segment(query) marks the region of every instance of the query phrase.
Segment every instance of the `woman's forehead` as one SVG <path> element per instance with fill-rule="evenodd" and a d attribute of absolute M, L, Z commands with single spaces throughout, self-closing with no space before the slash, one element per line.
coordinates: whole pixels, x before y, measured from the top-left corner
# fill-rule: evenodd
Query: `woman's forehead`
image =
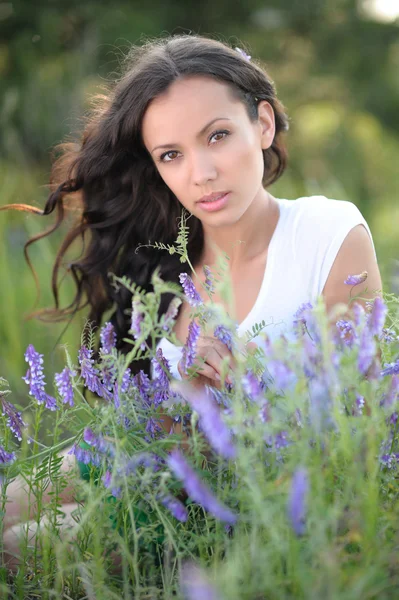
<path fill-rule="evenodd" d="M 182 132 L 191 132 L 196 133 L 210 121 L 216 118 L 233 118 L 241 113 L 240 103 L 232 97 L 231 91 L 228 85 L 209 77 L 202 77 L 196 76 L 175 81 L 166 91 L 151 102 L 144 115 L 142 128 L 143 138 L 147 146 L 159 144 L 167 144 L 177 142 L 176 133 L 177 128 Z"/>

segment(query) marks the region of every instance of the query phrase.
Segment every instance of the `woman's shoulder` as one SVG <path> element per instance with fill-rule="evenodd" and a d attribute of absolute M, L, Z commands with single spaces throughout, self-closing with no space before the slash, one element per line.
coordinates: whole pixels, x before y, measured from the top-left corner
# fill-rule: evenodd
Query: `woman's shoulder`
<path fill-rule="evenodd" d="M 322 195 L 314 195 L 310 196 L 304 196 L 291 200 L 285 201 L 286 206 L 291 207 L 294 213 L 305 216 L 329 214 L 351 212 L 359 212 L 359 210 L 353 202 L 347 200 L 330 198 Z"/>
<path fill-rule="evenodd" d="M 364 218 L 358 207 L 352 202 L 347 200 L 334 199 L 319 195 L 308 196 L 300 197 L 293 200 L 285 200 L 283 204 L 285 210 L 288 214 L 292 227 L 294 233 L 304 236 L 312 235 L 313 239 L 318 236 L 323 236 L 327 232 L 332 234 L 338 229 L 344 229 L 358 223 L 365 223 Z"/>
<path fill-rule="evenodd" d="M 369 226 L 358 207 L 351 201 L 334 199 L 319 195 L 314 195 L 283 201 L 283 211 L 285 215 L 285 228 L 283 237 L 290 238 L 293 251 L 295 255 L 303 255 L 307 257 L 309 253 L 313 254 L 317 252 L 321 253 L 325 250 L 340 244 L 352 228 L 359 224 L 363 224 L 371 237 Z"/>

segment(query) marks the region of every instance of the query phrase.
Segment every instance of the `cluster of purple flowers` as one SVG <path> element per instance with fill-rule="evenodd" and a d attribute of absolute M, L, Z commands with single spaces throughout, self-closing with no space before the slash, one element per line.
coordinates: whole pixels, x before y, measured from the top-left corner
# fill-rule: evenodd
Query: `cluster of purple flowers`
<path fill-rule="evenodd" d="M 188 495 L 196 502 L 197 502 L 206 510 L 220 520 L 233 525 L 236 521 L 237 517 L 232 511 L 218 501 L 207 486 L 203 483 L 199 477 L 188 463 L 183 455 L 179 450 L 175 449 L 170 454 L 166 462 L 174 474 L 183 483 Z"/>
<path fill-rule="evenodd" d="M 174 297 L 171 301 L 167 310 L 165 314 L 162 318 L 162 328 L 164 331 L 168 331 L 172 328 L 176 318 L 178 314 L 179 307 L 182 303 L 179 297 Z"/>
<path fill-rule="evenodd" d="M 180 588 L 185 600 L 221 600 L 221 596 L 205 575 L 204 572 L 193 563 L 188 562 L 183 565 L 180 576 Z"/>
<path fill-rule="evenodd" d="M 304 535 L 306 528 L 306 504 L 309 487 L 308 476 L 306 469 L 300 466 L 295 472 L 292 478 L 290 494 L 288 504 L 288 515 L 295 533 L 299 536 Z"/>
<path fill-rule="evenodd" d="M 169 399 L 170 391 L 169 389 L 171 377 L 170 366 L 168 360 L 163 355 L 161 348 L 157 348 L 155 357 L 152 362 L 154 369 L 153 390 L 154 388 L 153 402 L 154 406 L 158 406 Z"/>
<path fill-rule="evenodd" d="M 172 378 L 169 364 L 159 347 L 152 361 L 153 375 L 152 380 L 142 370 L 133 377 L 129 369 L 124 373 L 122 381 L 116 382 L 116 370 L 108 360 L 115 353 L 116 337 L 112 323 L 106 323 L 100 333 L 102 362 L 96 366 L 91 349 L 83 345 L 79 351 L 80 376 L 85 387 L 102 398 L 112 401 L 126 428 L 130 427 L 123 402 L 122 394 L 128 394 L 130 399 L 139 406 L 145 440 L 150 444 L 160 437 L 167 436 L 155 412 L 173 396 L 185 401 L 199 416 L 199 428 L 215 452 L 221 457 L 229 461 L 237 459 L 237 440 L 223 419 L 221 407 L 226 409 L 225 414 L 234 415 L 226 391 L 198 390 L 185 383 L 176 385 L 177 395 L 170 388 Z M 154 474 L 166 466 L 183 485 L 189 497 L 218 519 L 230 525 L 236 524 L 237 515 L 221 502 L 201 479 L 179 450 L 173 450 L 164 463 L 154 454 L 143 453 L 137 457 L 122 456 L 117 465 L 111 465 L 115 455 L 115 447 L 101 435 L 95 434 L 91 428 L 85 428 L 83 439 L 91 448 L 74 447 L 72 452 L 82 463 L 106 467 L 102 483 L 117 496 L 121 494 L 121 477 L 136 473 L 138 467 L 150 468 Z M 334 350 L 327 360 L 321 349 L 318 325 L 312 311 L 313 305 L 308 302 L 301 305 L 295 315 L 293 324 L 299 338 L 303 335 L 300 358 L 300 367 L 307 377 L 308 411 L 303 413 L 295 406 L 295 419 L 298 430 L 307 421 L 317 435 L 334 427 L 331 409 L 340 361 L 339 353 Z M 274 355 L 269 341 L 265 340 L 264 348 L 267 359 L 264 373 L 261 378 L 248 368 L 242 379 L 241 389 L 250 401 L 246 403 L 256 416 L 247 419 L 246 426 L 262 424 L 266 432 L 263 438 L 264 446 L 281 463 L 285 449 L 294 444 L 294 437 L 289 434 L 285 423 L 280 429 L 272 421 L 272 402 L 266 397 L 265 388 L 282 396 L 293 392 L 298 382 L 297 368 L 287 351 L 278 358 Z M 390 337 L 384 327 L 387 309 L 382 299 L 378 297 L 370 305 L 367 313 L 360 305 L 354 307 L 352 320 L 342 319 L 336 323 L 336 338 L 344 352 L 357 351 L 357 368 L 361 375 L 378 379 L 391 374 L 391 385 L 381 401 L 384 406 L 394 406 L 399 396 L 399 359 L 380 368 L 377 355 L 377 341 Z M 303 535 L 306 531 L 306 505 L 309 489 L 309 477 L 305 468 L 300 467 L 293 474 L 287 508 L 289 520 L 296 535 Z M 29 386 L 31 395 L 52 410 L 56 409 L 56 401 L 44 391 L 43 357 L 30 345 L 25 356 L 30 368 L 24 379 Z M 54 377 L 62 403 L 74 406 L 74 382 L 77 372 L 67 367 Z M 199 325 L 192 319 L 183 351 L 182 363 L 185 373 L 194 365 L 200 331 Z M 180 522 L 188 521 L 187 507 L 165 490 L 156 497 Z M 142 325 L 145 317 L 140 297 L 134 296 L 132 304 L 131 331 L 136 341 L 142 334 Z M 194 307 L 204 304 L 191 278 L 185 273 L 181 273 L 179 278 L 188 302 Z M 9 426 L 20 440 L 23 425 L 22 416 L 3 400 L 3 415 L 7 415 Z M 365 397 L 352 389 L 350 397 L 354 399 L 348 413 L 358 418 L 365 413 Z M 234 351 L 233 335 L 226 326 L 219 325 L 214 328 L 214 336 L 225 344 L 229 350 Z M 390 447 L 384 449 L 380 459 L 383 466 L 391 469 L 399 463 L 399 455 Z M 172 302 L 163 321 L 163 330 L 169 330 L 177 314 L 179 301 Z M 368 274 L 347 277 L 346 284 L 355 285 L 364 281 Z M 15 456 L 0 448 L 0 462 L 11 462 Z M 204 268 L 207 286 L 213 291 L 213 278 L 209 268 Z"/>
<path fill-rule="evenodd" d="M 83 435 L 83 441 L 90 446 L 90 449 L 84 447 L 80 445 L 74 445 L 69 452 L 69 454 L 73 454 L 77 459 L 79 461 L 86 465 L 90 464 L 94 466 L 98 467 L 105 463 L 109 462 L 115 455 L 115 450 L 113 445 L 101 435 L 96 435 L 91 428 L 85 428 Z"/>
<path fill-rule="evenodd" d="M 25 355 L 25 360 L 29 363 L 29 368 L 26 374 L 22 379 L 29 385 L 29 394 L 34 397 L 39 404 L 44 404 L 46 408 L 53 411 L 57 409 L 56 399 L 45 392 L 45 379 L 43 369 L 43 356 L 37 352 L 32 344 L 30 344 L 27 349 Z"/>
<path fill-rule="evenodd" d="M 64 404 L 69 404 L 71 407 L 74 406 L 74 400 L 73 383 L 72 385 L 73 378 L 77 375 L 76 371 L 72 370 L 67 367 L 65 367 L 61 373 L 55 374 L 55 382 L 60 396 Z"/>
<path fill-rule="evenodd" d="M 196 307 L 202 305 L 203 303 L 202 299 L 197 291 L 191 278 L 188 274 L 184 273 L 180 273 L 179 278 L 181 284 L 183 288 L 184 293 L 189 303 L 192 307 Z"/>
<path fill-rule="evenodd" d="M 80 373 L 84 382 L 84 386 L 92 392 L 103 398 L 105 393 L 104 387 L 99 377 L 100 373 L 98 369 L 94 367 L 94 360 L 92 357 L 93 351 L 85 346 L 83 344 L 78 353 L 78 359 L 80 367 Z"/>
<path fill-rule="evenodd" d="M 10 452 L 12 453 L 7 452 L 1 445 L 0 447 L 0 464 L 10 464 L 15 461 L 16 457 L 15 452 Z"/>
<path fill-rule="evenodd" d="M 198 390 L 185 383 L 180 383 L 176 386 L 183 399 L 184 397 L 199 416 L 199 424 L 201 429 L 204 433 L 214 450 L 226 459 L 233 459 L 236 455 L 236 449 L 232 442 L 231 434 L 222 418 L 220 409 L 206 389 Z"/>
<path fill-rule="evenodd" d="M 182 357 L 182 362 L 183 368 L 185 373 L 187 373 L 189 368 L 193 365 L 195 360 L 196 354 L 197 344 L 200 333 L 200 327 L 193 319 L 190 323 L 188 330 L 188 334 L 186 342 L 183 348 Z"/>
<path fill-rule="evenodd" d="M 226 345 L 229 350 L 232 351 L 233 349 L 233 337 L 231 331 L 226 327 L 222 325 L 219 325 L 215 327 L 214 332 L 214 337 L 219 340 Z"/>
<path fill-rule="evenodd" d="M 7 424 L 9 428 L 18 440 L 21 441 L 22 439 L 22 430 L 26 428 L 26 424 L 22 418 L 22 413 L 16 409 L 14 405 L 7 401 L 0 393 L 0 401 L 1 405 L 2 415 L 7 417 Z"/>
<path fill-rule="evenodd" d="M 116 335 L 115 330 L 113 326 L 110 322 L 106 322 L 102 328 L 100 333 L 101 347 L 101 351 L 103 355 L 111 354 L 116 345 Z"/>

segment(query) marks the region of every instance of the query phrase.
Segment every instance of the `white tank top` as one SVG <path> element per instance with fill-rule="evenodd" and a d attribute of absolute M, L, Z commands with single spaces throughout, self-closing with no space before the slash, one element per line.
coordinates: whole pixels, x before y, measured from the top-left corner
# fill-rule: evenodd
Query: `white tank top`
<path fill-rule="evenodd" d="M 302 303 L 309 302 L 314 303 L 322 292 L 337 254 L 344 240 L 352 228 L 362 223 L 370 236 L 375 253 L 374 241 L 368 225 L 358 208 L 351 202 L 326 198 L 322 196 L 301 197 L 295 200 L 277 199 L 280 209 L 279 219 L 268 248 L 267 262 L 259 294 L 251 311 L 239 325 L 237 332 L 242 337 L 255 324 L 264 320 L 267 326 L 262 330 L 273 340 L 283 332 L 289 339 L 294 337 L 292 325 L 294 315 Z M 158 343 L 157 348 L 161 347 L 164 356 L 169 362 L 173 376 L 180 379 L 177 367 L 182 351 L 182 346 L 176 346 L 164 337 Z"/>

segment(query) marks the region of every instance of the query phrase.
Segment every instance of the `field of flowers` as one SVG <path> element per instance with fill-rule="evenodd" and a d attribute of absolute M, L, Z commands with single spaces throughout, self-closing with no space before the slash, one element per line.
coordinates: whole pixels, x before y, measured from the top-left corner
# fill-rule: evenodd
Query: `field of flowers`
<path fill-rule="evenodd" d="M 215 288 L 222 296 L 230 293 L 221 267 L 206 274 L 210 303 L 205 305 L 196 294 L 189 276 L 181 274 L 181 288 L 153 275 L 153 292 L 146 294 L 125 278 L 115 278 L 115 285 L 125 286 L 132 292 L 131 353 L 122 356 L 115 350 L 115 334 L 109 322 L 100 331 L 100 361 L 93 361 L 95 334 L 87 324 L 77 358 L 66 352 L 65 368 L 55 375 L 54 396 L 47 391 L 40 342 L 26 347 L 27 372 L 24 377 L 31 403 L 23 410 L 16 406 L 5 379 L 1 379 L 0 396 L 2 407 L 0 438 L 1 488 L 1 515 L 5 512 L 8 486 L 16 476 L 23 477 L 38 508 L 37 523 L 46 515 L 48 525 L 33 539 L 27 534 L 20 541 L 20 568 L 12 574 L 3 563 L 0 569 L 0 595 L 11 598 L 120 599 L 316 599 L 396 599 L 399 587 L 398 425 L 399 363 L 398 297 L 387 293 L 362 306 L 354 301 L 350 316 L 338 305 L 333 323 L 328 321 L 322 301 L 298 307 L 294 324 L 295 340 L 282 336 L 272 341 L 261 323 L 240 340 L 235 325 L 219 305 L 211 301 Z M 176 343 L 172 330 L 179 300 L 184 297 L 191 303 L 193 319 L 183 353 L 184 369 L 196 379 L 196 343 L 201 332 L 210 331 L 231 349 L 238 365 L 232 373 L 226 363 L 220 387 L 199 387 L 173 378 L 162 351 L 152 352 L 153 379 L 141 372 L 133 377 L 127 365 L 149 353 L 146 341 L 151 336 L 154 348 L 162 336 Z M 78 503 L 73 526 L 62 527 L 61 491 L 70 483 L 61 471 L 60 449 L 70 446 L 81 467 L 72 477 Z M 41 443 L 42 417 L 50 411 L 53 425 L 52 445 Z M 167 291 L 176 294 L 167 313 L 158 321 L 156 317 L 161 295 Z M 180 253 L 185 262 L 184 230 L 175 247 L 163 249 Z M 354 274 L 346 282 L 353 287 L 368 274 Z M 52 485 L 51 503 L 42 503 L 43 493 Z M 260 333 L 262 341 L 255 349 L 248 343 Z M 117 570 L 113 564 L 115 553 L 121 558 Z M 167 417 L 176 425 L 164 428 Z"/>

